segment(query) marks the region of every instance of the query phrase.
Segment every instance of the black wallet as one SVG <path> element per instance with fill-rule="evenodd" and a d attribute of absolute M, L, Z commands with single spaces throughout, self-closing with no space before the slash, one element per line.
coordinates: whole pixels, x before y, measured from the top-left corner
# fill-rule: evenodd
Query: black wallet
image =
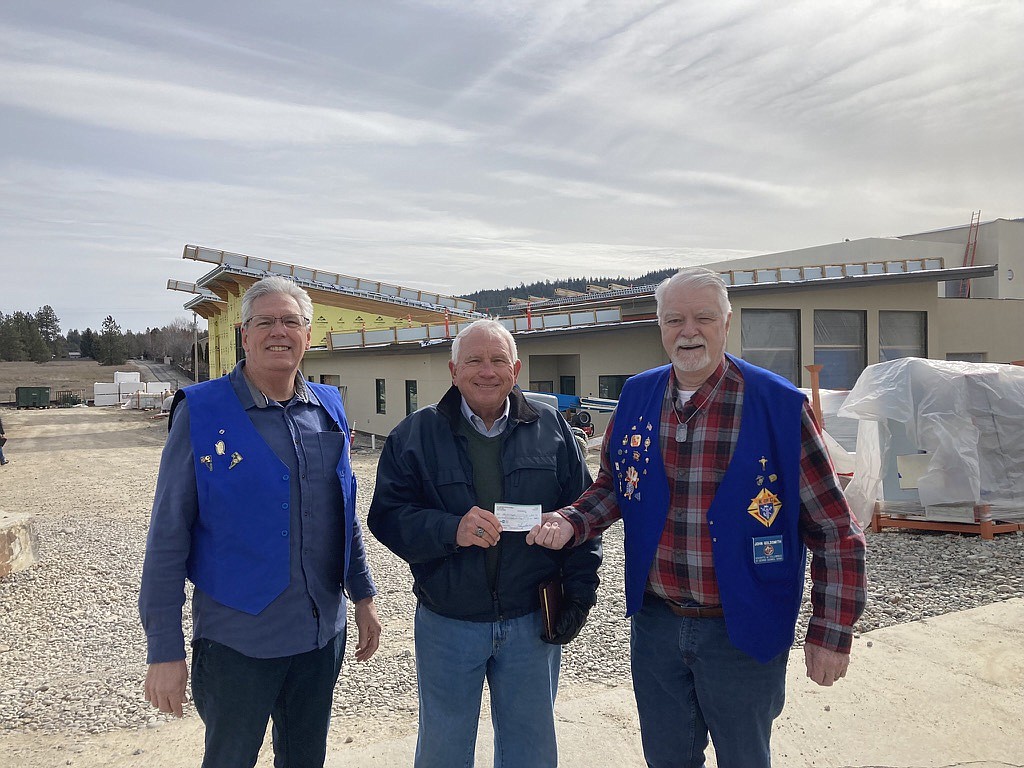
<path fill-rule="evenodd" d="M 561 579 L 554 579 L 539 584 L 539 593 L 545 637 L 549 639 L 554 637 L 556 633 L 556 628 L 561 610 L 561 606 L 563 594 Z"/>

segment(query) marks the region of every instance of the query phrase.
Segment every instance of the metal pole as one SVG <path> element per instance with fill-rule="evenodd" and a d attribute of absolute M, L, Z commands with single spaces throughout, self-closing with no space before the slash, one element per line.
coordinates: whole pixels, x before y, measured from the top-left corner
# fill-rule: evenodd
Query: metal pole
<path fill-rule="evenodd" d="M 197 314 L 193 310 L 193 368 L 194 380 L 197 384 L 199 381 L 199 364 L 198 341 L 198 333 Z"/>

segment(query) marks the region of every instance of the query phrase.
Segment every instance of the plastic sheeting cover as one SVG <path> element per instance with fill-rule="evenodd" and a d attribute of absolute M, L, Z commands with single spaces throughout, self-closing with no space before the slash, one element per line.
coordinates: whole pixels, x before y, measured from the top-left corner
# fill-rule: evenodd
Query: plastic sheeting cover
<path fill-rule="evenodd" d="M 911 444 L 931 455 L 926 470 L 917 481 L 922 506 L 958 503 L 993 505 L 993 513 L 1002 519 L 1024 519 L 1024 366 L 902 358 L 866 367 L 838 412 L 840 416 L 859 419 L 855 474 L 845 493 L 858 520 L 865 525 L 870 521 L 882 482 L 882 468 L 888 459 L 892 436 L 891 421 L 902 425 Z"/>

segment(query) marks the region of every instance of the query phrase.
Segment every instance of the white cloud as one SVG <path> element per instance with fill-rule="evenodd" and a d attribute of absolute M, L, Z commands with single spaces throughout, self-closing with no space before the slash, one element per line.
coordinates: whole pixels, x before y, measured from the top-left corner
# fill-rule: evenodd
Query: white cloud
<path fill-rule="evenodd" d="M 170 320 L 188 297 L 163 290 L 167 277 L 194 281 L 206 267 L 178 258 L 186 242 L 451 293 L 583 273 L 616 275 L 864 236 L 900 234 L 963 223 L 980 207 L 984 218 L 1021 216 L 1022 149 L 1024 4 L 1014 0 L 897 4 L 866 0 L 827 5 L 811 2 L 597 0 L 413 0 L 178 3 L 57 1 L 43 4 L 7 4 L 0 13 L 0 228 L 5 232 L 0 311 L 51 304 L 78 326 L 95 325 L 109 312 L 130 328 Z"/>
<path fill-rule="evenodd" d="M 550 177 L 518 171 L 506 171 L 493 174 L 499 180 L 540 190 L 554 196 L 573 198 L 579 200 L 608 200 L 625 205 L 662 207 L 669 208 L 678 205 L 677 201 L 665 196 L 630 190 L 599 183 L 562 178 Z"/>
<path fill-rule="evenodd" d="M 0 62 L 0 103 L 39 111 L 64 119 L 83 122 L 120 131 L 132 131 L 164 137 L 234 142 L 247 145 L 316 144 L 335 142 L 378 142 L 400 145 L 440 142 L 461 142 L 470 137 L 466 131 L 425 120 L 410 119 L 378 111 L 356 111 L 339 108 L 281 102 L 179 84 L 51 66 Z"/>

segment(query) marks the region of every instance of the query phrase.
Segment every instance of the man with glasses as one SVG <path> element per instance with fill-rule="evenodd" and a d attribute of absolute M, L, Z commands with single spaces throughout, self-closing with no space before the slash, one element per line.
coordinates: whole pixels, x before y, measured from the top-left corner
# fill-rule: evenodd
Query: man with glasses
<path fill-rule="evenodd" d="M 323 766 L 331 705 L 346 643 L 346 592 L 353 601 L 358 634 L 355 660 L 367 661 L 377 649 L 381 630 L 373 600 L 376 590 L 366 559 L 360 525 L 355 515 L 356 483 L 350 465 L 350 432 L 337 388 L 305 382 L 298 368 L 310 341 L 311 299 L 292 281 L 273 275 L 256 282 L 242 298 L 242 345 L 247 356 L 226 376 L 179 390 L 171 407 L 168 438 L 162 456 L 146 550 L 139 604 L 148 646 L 145 698 L 162 711 L 181 717 L 187 678 L 182 620 L 185 578 L 193 583 L 192 695 L 206 728 L 204 766 L 254 766 L 270 719 L 276 765 Z"/>

